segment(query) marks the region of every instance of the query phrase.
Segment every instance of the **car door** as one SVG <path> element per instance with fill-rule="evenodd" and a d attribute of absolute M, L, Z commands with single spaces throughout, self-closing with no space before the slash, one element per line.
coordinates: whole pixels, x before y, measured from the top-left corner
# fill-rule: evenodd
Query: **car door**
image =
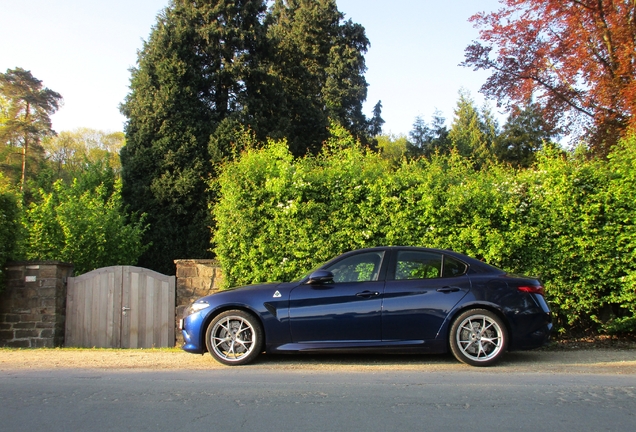
<path fill-rule="evenodd" d="M 467 293 L 471 286 L 470 280 L 466 273 L 468 266 L 454 258 L 436 251 L 396 250 L 392 268 L 387 277 L 383 302 L 382 325 L 382 341 L 418 341 L 435 339 L 442 324 L 451 310 Z"/>
<path fill-rule="evenodd" d="M 292 341 L 298 343 L 332 343 L 381 341 L 381 302 L 384 283 L 379 277 L 384 261 L 384 251 L 367 252 L 347 256 L 322 269 L 333 272 L 334 276 L 333 283 L 319 284 L 304 284 L 294 288 L 290 294 L 290 307 L 289 312 Z"/>

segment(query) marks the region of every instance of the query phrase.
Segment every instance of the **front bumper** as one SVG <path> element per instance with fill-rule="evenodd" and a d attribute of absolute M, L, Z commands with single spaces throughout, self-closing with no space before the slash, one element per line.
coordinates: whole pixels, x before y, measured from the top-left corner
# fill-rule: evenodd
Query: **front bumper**
<path fill-rule="evenodd" d="M 191 353 L 201 354 L 207 351 L 207 350 L 203 336 L 205 331 L 204 325 L 206 316 L 209 311 L 210 310 L 206 309 L 205 310 L 186 316 L 179 321 L 179 328 L 182 333 L 184 341 L 182 348 L 185 351 Z"/>

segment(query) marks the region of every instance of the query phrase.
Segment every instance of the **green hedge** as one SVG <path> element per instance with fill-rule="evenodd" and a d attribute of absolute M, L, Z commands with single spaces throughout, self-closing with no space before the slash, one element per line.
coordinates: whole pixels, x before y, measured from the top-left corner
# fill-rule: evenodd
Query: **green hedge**
<path fill-rule="evenodd" d="M 4 268 L 7 261 L 13 258 L 17 247 L 19 229 L 20 229 L 19 219 L 20 211 L 20 203 L 18 194 L 6 183 L 1 172 L 0 175 L 0 292 L 4 287 Z"/>
<path fill-rule="evenodd" d="M 633 331 L 636 327 L 636 137 L 624 140 L 607 161 L 589 160 L 582 156 L 547 150 L 539 155 L 535 168 L 519 171 L 503 166 L 493 166 L 476 171 L 470 161 L 456 155 L 404 162 L 396 167 L 378 154 L 359 147 L 340 129 L 336 128 L 324 152 L 318 156 L 294 160 L 284 142 L 271 142 L 262 149 L 247 149 L 238 160 L 225 165 L 217 183 L 221 199 L 213 210 L 217 223 L 213 247 L 223 267 L 227 286 L 294 278 L 321 262 L 347 250 L 378 245 L 406 245 L 448 248 L 480 258 L 507 270 L 541 277 L 562 329 L 574 327 L 599 331 Z"/>

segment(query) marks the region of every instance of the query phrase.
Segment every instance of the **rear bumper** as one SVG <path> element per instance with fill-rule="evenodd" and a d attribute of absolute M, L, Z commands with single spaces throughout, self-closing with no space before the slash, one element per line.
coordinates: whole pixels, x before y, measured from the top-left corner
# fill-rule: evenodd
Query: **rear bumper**
<path fill-rule="evenodd" d="M 529 350 L 539 348 L 549 343 L 553 327 L 553 323 L 548 322 L 523 337 L 513 340 L 510 349 L 511 351 L 518 350 Z"/>

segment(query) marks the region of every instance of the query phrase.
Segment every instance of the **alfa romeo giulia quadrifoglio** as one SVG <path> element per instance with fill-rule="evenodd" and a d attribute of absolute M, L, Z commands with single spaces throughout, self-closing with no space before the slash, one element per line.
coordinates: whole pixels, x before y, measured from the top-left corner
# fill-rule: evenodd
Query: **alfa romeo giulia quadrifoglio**
<path fill-rule="evenodd" d="M 208 352 L 218 361 L 227 365 L 241 365 L 251 362 L 262 353 L 341 352 L 354 352 L 358 351 L 444 353 L 450 351 L 459 361 L 476 366 L 489 366 L 499 361 L 506 351 L 534 349 L 548 342 L 552 326 L 550 309 L 544 297 L 544 289 L 538 279 L 508 273 L 476 259 L 448 250 L 407 247 L 378 247 L 348 252 L 333 259 L 300 279 L 290 282 L 251 285 L 223 291 L 198 299 L 188 307 L 180 324 L 185 342 L 182 348 L 188 352 L 201 354 Z"/>

